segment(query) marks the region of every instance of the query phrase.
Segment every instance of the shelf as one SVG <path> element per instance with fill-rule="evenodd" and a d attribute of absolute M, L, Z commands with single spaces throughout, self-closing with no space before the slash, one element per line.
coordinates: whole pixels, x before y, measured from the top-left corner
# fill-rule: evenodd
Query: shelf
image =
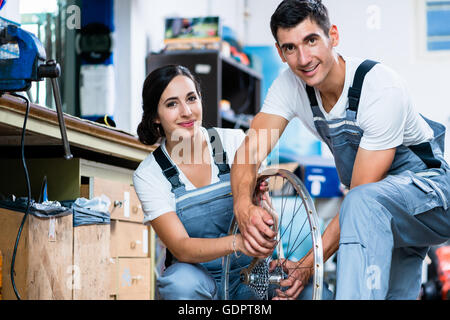
<path fill-rule="evenodd" d="M 177 50 L 169 51 L 162 53 L 165 55 L 177 55 L 184 54 L 191 55 L 195 54 L 196 55 L 209 54 L 213 53 L 214 54 L 219 54 L 221 59 L 228 64 L 246 73 L 247 73 L 260 80 L 262 79 L 262 75 L 258 72 L 250 67 L 247 66 L 239 62 L 233 58 L 231 57 L 227 57 L 220 53 L 216 50 L 210 50 L 204 49 L 206 50 Z"/>
<path fill-rule="evenodd" d="M 147 74 L 156 69 L 162 66 L 170 64 L 178 64 L 186 67 L 193 72 L 199 81 L 201 86 L 204 111 L 203 120 L 204 127 L 221 127 L 230 128 L 234 127 L 235 121 L 223 117 L 220 112 L 220 108 L 221 100 L 229 100 L 232 109 L 236 115 L 243 114 L 255 115 L 259 110 L 261 101 L 261 88 L 262 76 L 256 71 L 242 64 L 230 57 L 225 57 L 217 50 L 192 50 L 188 51 L 170 51 L 166 53 L 158 54 L 152 54 L 147 57 Z M 206 66 L 200 69 L 199 66 Z"/>
<path fill-rule="evenodd" d="M 262 76 L 258 72 L 251 68 L 240 63 L 234 59 L 230 57 L 225 57 L 221 55 L 221 60 L 236 68 L 260 80 L 262 79 Z"/>

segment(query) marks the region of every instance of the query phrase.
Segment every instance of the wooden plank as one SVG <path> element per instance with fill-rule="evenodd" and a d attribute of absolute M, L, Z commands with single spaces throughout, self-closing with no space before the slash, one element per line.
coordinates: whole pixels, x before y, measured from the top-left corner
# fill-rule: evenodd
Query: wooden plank
<path fill-rule="evenodd" d="M 29 266 L 27 274 L 28 300 L 72 300 L 72 289 L 70 285 L 71 276 L 71 272 L 73 264 L 73 230 L 72 223 L 73 217 L 72 215 L 54 219 L 40 219 L 30 215 L 29 232 L 29 241 L 28 254 Z M 53 241 L 51 235 L 52 223 L 54 223 L 55 238 Z"/>
<path fill-rule="evenodd" d="M 74 280 L 73 295 L 73 300 L 106 300 L 109 296 L 110 274 L 109 270 L 110 266 L 110 250 L 109 246 L 110 236 L 110 225 L 88 225 L 74 228 L 74 272 L 76 276 Z"/>
<path fill-rule="evenodd" d="M 72 288 L 66 283 L 72 277 L 66 272 L 72 268 L 73 240 L 72 215 L 53 219 L 42 219 L 29 215 L 23 229 L 17 252 L 15 268 L 15 278 L 16 286 L 22 299 L 37 300 L 72 300 Z M 3 253 L 4 262 L 3 278 L 11 278 L 9 273 L 14 245 L 18 230 L 23 217 L 23 213 L 0 209 L 0 224 L 2 228 L 0 235 L 0 249 Z M 16 299 L 11 283 L 7 280 L 3 288 L 3 298 L 9 300 Z"/>
<path fill-rule="evenodd" d="M 2 295 L 4 300 L 15 300 L 16 297 L 12 287 L 10 272 L 11 266 L 11 262 L 15 243 L 19 227 L 23 218 L 23 214 L 7 210 L 0 209 L 0 226 L 2 226 L 0 234 L 0 249 L 2 252 L 3 263 L 2 274 L 3 282 Z M 28 294 L 26 283 L 26 273 L 28 266 L 27 252 L 25 249 L 25 245 L 29 243 L 28 234 L 28 220 L 24 226 L 18 247 L 15 262 L 15 284 L 20 296 L 26 298 Z"/>
<path fill-rule="evenodd" d="M 119 258 L 111 258 L 110 260 L 109 277 L 110 275 L 109 292 L 109 299 L 112 300 L 118 300 L 119 286 Z"/>
<path fill-rule="evenodd" d="M 139 142 L 136 136 L 92 122 L 64 114 L 64 118 L 66 126 L 69 143 L 74 146 L 108 155 L 112 155 L 138 162 L 142 161 L 151 152 L 155 149 L 155 146 L 147 146 Z M 56 112 L 48 108 L 31 104 L 29 118 L 27 125 L 28 132 L 32 132 L 51 139 L 60 139 L 61 136 Z M 18 128 L 22 128 L 23 124 L 23 118 L 26 108 L 24 103 L 20 100 L 14 97 L 7 95 L 0 97 L 0 122 Z"/>
<path fill-rule="evenodd" d="M 133 170 L 112 165 L 97 162 L 84 159 L 80 159 L 80 175 L 87 177 L 93 177 L 105 179 L 124 183 L 128 184 L 132 184 Z"/>

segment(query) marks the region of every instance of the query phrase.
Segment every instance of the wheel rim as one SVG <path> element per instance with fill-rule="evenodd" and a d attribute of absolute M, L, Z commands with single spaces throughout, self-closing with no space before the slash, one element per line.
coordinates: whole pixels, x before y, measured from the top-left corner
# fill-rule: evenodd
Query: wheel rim
<path fill-rule="evenodd" d="M 286 275 L 283 271 L 283 264 L 278 264 L 274 272 L 268 272 L 268 263 L 272 258 L 276 260 L 283 259 L 295 261 L 301 260 L 308 252 L 314 256 L 312 283 L 312 296 L 307 298 L 315 300 L 320 300 L 322 296 L 323 284 L 323 253 L 321 231 L 318 218 L 313 201 L 307 190 L 299 178 L 289 171 L 282 169 L 267 169 L 259 175 L 257 181 L 257 187 L 263 181 L 267 181 L 269 185 L 269 201 L 257 200 L 259 205 L 268 211 L 274 218 L 276 228 L 278 245 L 274 251 L 273 256 L 266 259 L 253 259 L 249 266 L 241 270 L 241 278 L 244 283 L 249 286 L 259 299 L 267 299 L 270 285 L 277 285 Z M 229 300 L 229 271 L 231 255 L 224 257 L 223 280 L 223 298 Z M 230 234 L 236 234 L 238 230 L 237 220 L 233 219 L 230 229 Z M 303 267 L 299 264 L 298 268 Z"/>

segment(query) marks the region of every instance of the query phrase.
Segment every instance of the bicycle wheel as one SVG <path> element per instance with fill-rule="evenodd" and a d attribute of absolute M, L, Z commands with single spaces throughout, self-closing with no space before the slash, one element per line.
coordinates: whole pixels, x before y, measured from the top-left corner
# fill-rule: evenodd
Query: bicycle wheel
<path fill-rule="evenodd" d="M 283 169 L 267 169 L 258 176 L 257 187 L 263 181 L 267 181 L 268 189 L 265 201 L 255 199 L 256 204 L 261 206 L 273 216 L 275 224 L 273 228 L 277 234 L 276 238 L 277 244 L 272 256 L 265 259 L 254 258 L 248 266 L 242 268 L 240 276 L 243 283 L 250 287 L 257 298 L 263 300 L 269 298 L 272 291 L 287 275 L 283 270 L 283 261 L 291 260 L 297 262 L 307 255 L 313 254 L 313 271 L 311 296 L 303 297 L 307 299 L 318 300 L 322 299 L 323 279 L 323 253 L 321 231 L 317 214 L 311 197 L 300 179 L 292 173 Z M 229 289 L 230 261 L 233 255 L 229 255 L 224 258 L 222 281 L 223 295 L 224 299 L 229 300 Z M 230 228 L 230 235 L 238 232 L 237 222 L 234 218 Z M 274 271 L 269 272 L 269 264 L 271 260 L 277 260 L 277 266 Z M 306 267 L 299 263 L 296 268 Z"/>

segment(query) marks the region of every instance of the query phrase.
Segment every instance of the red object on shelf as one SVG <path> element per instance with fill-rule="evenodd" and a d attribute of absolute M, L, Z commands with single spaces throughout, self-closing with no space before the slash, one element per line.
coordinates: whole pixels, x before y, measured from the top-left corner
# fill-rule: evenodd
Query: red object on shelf
<path fill-rule="evenodd" d="M 436 253 L 438 261 L 438 274 L 439 280 L 443 286 L 441 291 L 443 300 L 450 300 L 450 246 L 444 246 L 436 249 Z"/>

